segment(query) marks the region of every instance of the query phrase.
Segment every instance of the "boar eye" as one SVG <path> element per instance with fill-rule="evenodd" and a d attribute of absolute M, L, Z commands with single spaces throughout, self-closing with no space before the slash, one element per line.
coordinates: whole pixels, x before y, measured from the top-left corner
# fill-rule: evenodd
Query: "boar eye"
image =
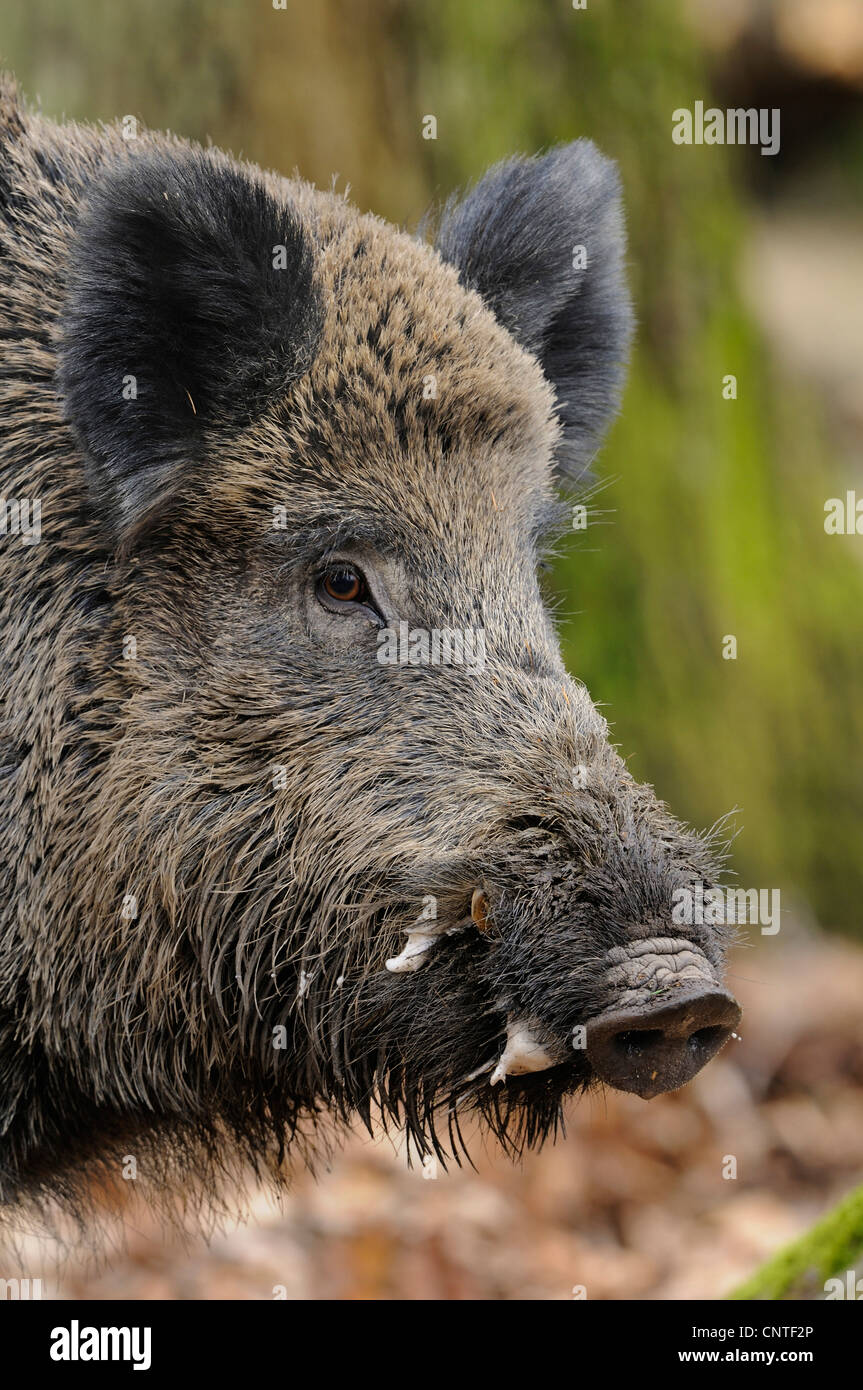
<path fill-rule="evenodd" d="M 333 612 L 352 610 L 359 606 L 367 608 L 376 618 L 380 616 L 374 603 L 368 583 L 361 571 L 352 565 L 344 563 L 337 563 L 330 566 L 319 575 L 316 586 L 317 597 L 324 607 Z"/>
<path fill-rule="evenodd" d="M 340 568 L 328 571 L 322 578 L 323 588 L 328 596 L 338 601 L 358 601 L 363 597 L 364 581 L 357 571 L 350 568 Z"/>

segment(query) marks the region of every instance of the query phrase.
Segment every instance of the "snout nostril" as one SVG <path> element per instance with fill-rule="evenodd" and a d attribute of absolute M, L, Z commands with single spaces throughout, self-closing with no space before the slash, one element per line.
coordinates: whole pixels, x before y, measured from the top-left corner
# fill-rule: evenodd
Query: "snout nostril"
<path fill-rule="evenodd" d="M 687 1045 L 694 1051 L 704 1051 L 709 1048 L 717 1046 L 728 1037 L 730 1029 L 722 1026 L 712 1026 L 702 1028 L 691 1034 L 687 1041 Z"/>
<path fill-rule="evenodd" d="M 720 985 L 678 994 L 672 999 L 642 1007 L 616 1011 L 607 1011 L 590 1022 L 587 1031 L 587 1056 L 596 1077 L 619 1089 L 650 1097 L 685 1084 L 728 1040 L 740 1017 L 739 1005 Z"/>
<path fill-rule="evenodd" d="M 617 1052 L 623 1056 L 633 1058 L 647 1056 L 666 1043 L 673 1045 L 675 1040 L 673 1036 L 660 1029 L 640 1030 L 629 1029 L 616 1034 L 612 1037 L 612 1045 Z M 729 1029 L 720 1026 L 709 1026 L 696 1030 L 684 1042 L 694 1053 L 703 1052 L 726 1039 Z"/>
<path fill-rule="evenodd" d="M 623 1056 L 632 1058 L 643 1056 L 655 1045 L 661 1042 L 663 1035 L 660 1030 L 627 1030 L 614 1035 L 612 1043 L 615 1050 Z"/>

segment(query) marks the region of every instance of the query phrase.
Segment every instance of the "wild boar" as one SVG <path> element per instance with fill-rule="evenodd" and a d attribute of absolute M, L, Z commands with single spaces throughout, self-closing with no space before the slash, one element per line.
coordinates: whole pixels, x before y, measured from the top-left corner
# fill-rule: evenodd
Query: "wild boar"
<path fill-rule="evenodd" d="M 721 983 L 724 928 L 673 922 L 676 891 L 717 881 L 713 848 L 630 776 L 584 686 L 566 672 L 536 572 L 545 549 L 567 526 L 567 486 L 584 475 L 616 410 L 631 329 L 618 179 L 613 165 L 585 140 L 496 166 L 416 236 L 356 211 L 346 199 L 168 136 L 53 123 L 28 110 L 7 80 L 0 99 L 0 211 L 2 716 L 0 762 L 0 1193 L 7 1204 L 76 1194 L 82 1178 L 136 1153 L 139 1176 L 157 1191 L 192 1172 L 204 1188 L 244 1161 L 277 1176 L 286 1147 L 324 1120 L 381 1116 L 404 1127 L 419 1154 L 459 1152 L 461 1116 L 473 1110 L 514 1150 L 554 1132 L 563 1097 L 600 1081 L 648 1097 L 684 1083 L 728 1038 L 740 1011 Z"/>

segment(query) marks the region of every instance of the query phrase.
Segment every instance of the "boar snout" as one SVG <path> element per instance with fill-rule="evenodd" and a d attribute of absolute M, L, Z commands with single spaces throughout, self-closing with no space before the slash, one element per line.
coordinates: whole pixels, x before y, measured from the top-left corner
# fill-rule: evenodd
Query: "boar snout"
<path fill-rule="evenodd" d="M 634 1093 L 645 1099 L 682 1087 L 710 1060 L 729 1039 L 741 1016 L 741 1010 L 734 997 L 719 985 L 706 985 L 677 995 L 671 1002 L 606 1012 L 590 1022 L 587 1028 L 587 1055 L 596 1077 L 617 1089 Z"/>

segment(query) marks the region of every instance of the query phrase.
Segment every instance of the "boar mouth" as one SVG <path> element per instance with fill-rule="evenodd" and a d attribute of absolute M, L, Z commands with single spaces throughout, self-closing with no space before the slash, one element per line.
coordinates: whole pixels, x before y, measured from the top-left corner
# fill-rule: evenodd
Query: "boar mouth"
<path fill-rule="evenodd" d="M 513 1015 L 508 1019 L 505 1043 L 497 1060 L 487 1063 L 465 1079 L 470 1082 L 487 1073 L 492 1087 L 512 1077 L 514 1089 L 527 1093 L 534 1089 L 530 1079 L 539 1072 L 546 1083 L 554 1081 L 564 1091 L 595 1080 L 646 1099 L 683 1087 L 730 1040 L 742 1014 L 738 1003 L 719 981 L 714 967 L 698 946 L 679 938 L 648 938 L 609 951 L 606 981 L 610 1004 L 573 1033 L 573 1045 L 582 1055 L 581 1066 L 562 1043 L 549 1041 L 548 1032 L 539 1025 Z"/>

